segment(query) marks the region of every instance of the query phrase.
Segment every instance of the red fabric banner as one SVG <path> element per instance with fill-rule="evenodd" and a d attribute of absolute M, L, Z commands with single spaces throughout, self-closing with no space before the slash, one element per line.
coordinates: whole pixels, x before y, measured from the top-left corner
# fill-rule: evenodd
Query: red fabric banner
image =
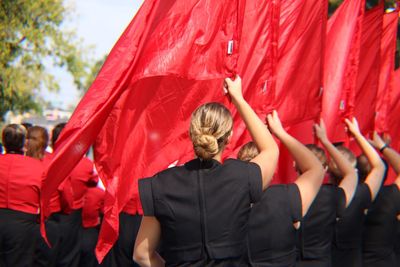
<path fill-rule="evenodd" d="M 394 63 L 396 48 L 396 41 L 398 26 L 398 20 L 399 14 L 398 10 L 389 13 L 384 15 L 383 24 L 383 30 L 381 44 L 381 59 L 380 70 L 379 85 L 377 97 L 376 113 L 375 126 L 375 130 L 380 133 L 388 132 L 389 128 L 388 121 L 388 115 L 390 111 L 390 84 L 391 76 L 393 72 L 394 68 Z"/>
<path fill-rule="evenodd" d="M 278 112 L 282 121 L 285 126 L 291 126 L 307 120 L 318 118 L 321 110 L 321 94 L 323 71 L 323 64 L 325 45 L 328 1 L 324 0 L 294 0 L 290 1 L 282 1 L 281 8 L 278 57 L 276 91 L 273 103 L 274 107 Z"/>
<path fill-rule="evenodd" d="M 384 9 L 383 1 L 382 3 L 365 13 L 362 26 L 361 45 L 359 64 L 358 71 L 357 85 L 354 92 L 353 97 L 349 102 L 348 106 L 350 117 L 355 116 L 359 124 L 361 131 L 365 134 L 371 133 L 374 129 L 375 108 L 376 104 L 376 97 L 378 89 L 380 65 L 380 48 L 382 32 L 382 28 Z"/>
<path fill-rule="evenodd" d="M 399 118 L 400 110 L 400 69 L 398 69 L 392 73 L 391 78 L 390 84 L 391 90 L 390 113 L 388 114 L 388 118 L 389 134 L 391 138 L 391 142 L 390 146 L 399 152 L 400 150 L 400 135 L 399 137 L 400 129 L 400 122 Z M 392 184 L 397 177 L 396 173 L 393 170 L 393 168 L 389 168 L 388 178 L 384 184 Z"/>
<path fill-rule="evenodd" d="M 399 117 L 400 111 L 400 69 L 398 69 L 392 74 L 391 81 L 391 101 L 389 119 L 389 132 L 392 139 L 392 144 L 391 142 L 392 147 L 396 149 L 398 151 L 400 151 L 400 121 Z"/>
<path fill-rule="evenodd" d="M 276 78 L 277 50 L 279 24 L 280 4 L 280 0 L 271 0 L 267 1 L 257 0 L 255 1 L 246 1 L 245 9 L 243 19 L 237 71 L 242 78 L 243 84 L 243 92 L 246 99 L 262 120 L 265 120 L 267 113 L 271 111 L 274 98 Z M 237 153 L 241 146 L 251 140 L 251 138 L 243 122 L 235 110 L 232 110 L 234 118 L 234 134 L 231 141 L 231 145 L 227 147 L 225 156 L 229 156 L 236 157 Z"/>
<path fill-rule="evenodd" d="M 95 162 L 99 175 L 105 183 L 106 189 L 104 218 L 96 251 L 97 258 L 101 261 L 114 243 L 118 235 L 118 215 L 130 198 L 138 199 L 137 179 L 149 176 L 171 165 L 181 164 L 194 157 L 188 134 L 189 121 L 192 111 L 203 103 L 212 101 L 223 102 L 231 107 L 223 93 L 222 86 L 224 77 L 238 73 L 243 77 L 245 97 L 261 116 L 265 116 L 265 103 L 268 95 L 253 85 L 266 80 L 274 81 L 274 54 L 273 49 L 276 45 L 277 31 L 273 26 L 279 13 L 279 0 L 261 1 L 220 1 L 194 1 L 150 0 L 145 2 L 133 20 L 115 45 L 90 89 L 81 101 L 60 137 L 53 159 L 47 171 L 47 176 L 54 179 L 47 179 L 43 187 L 42 202 L 43 214 L 46 215 L 46 207 L 49 197 L 91 145 L 95 143 Z M 246 141 L 244 127 L 237 114 L 233 111 L 235 127 L 231 145 L 227 149 L 228 156 Z M 140 204 L 137 200 L 137 210 L 141 213 Z"/>
<path fill-rule="evenodd" d="M 344 129 L 344 119 L 348 114 L 347 105 L 356 84 L 361 36 L 361 28 L 365 4 L 365 0 L 345 0 L 328 21 L 327 32 L 326 50 L 324 66 L 324 88 L 322 104 L 322 111 L 321 115 L 325 122 L 327 129 L 329 139 L 333 142 L 345 141 L 346 137 Z"/>
<path fill-rule="evenodd" d="M 291 1 L 282 1 L 279 32 L 278 53 L 277 78 L 275 97 L 273 103 L 273 107 L 277 109 L 281 119 L 288 132 L 300 140 L 305 143 L 313 143 L 313 132 L 312 127 L 314 120 L 318 119 L 321 109 L 321 93 L 323 73 L 323 64 L 325 44 L 328 2 L 319 0 L 293 0 Z M 277 173 L 274 178 L 272 183 L 284 183 L 293 182 L 296 177 L 293 165 L 293 159 L 283 145 L 280 145 L 280 155 Z"/>

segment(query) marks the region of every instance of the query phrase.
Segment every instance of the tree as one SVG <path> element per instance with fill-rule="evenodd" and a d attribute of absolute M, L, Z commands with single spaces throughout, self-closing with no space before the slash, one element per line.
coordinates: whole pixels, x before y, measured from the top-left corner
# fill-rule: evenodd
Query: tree
<path fill-rule="evenodd" d="M 71 11 L 64 6 L 63 0 L 0 0 L 0 7 L 0 121 L 7 111 L 24 111 L 32 109 L 39 110 L 40 106 L 36 100 L 37 94 L 42 87 L 51 90 L 59 90 L 59 84 L 44 66 L 52 63 L 56 67 L 63 67 L 73 76 L 74 82 L 79 89 L 83 89 L 88 69 L 88 63 L 83 59 L 84 52 L 81 48 L 74 32 L 63 29 L 62 24 Z"/>
<path fill-rule="evenodd" d="M 85 85 L 83 89 L 82 94 L 86 93 L 86 92 L 89 88 L 95 79 L 100 70 L 104 63 L 107 57 L 107 55 L 105 55 L 100 59 L 98 60 L 92 65 L 88 74 L 85 81 Z"/>

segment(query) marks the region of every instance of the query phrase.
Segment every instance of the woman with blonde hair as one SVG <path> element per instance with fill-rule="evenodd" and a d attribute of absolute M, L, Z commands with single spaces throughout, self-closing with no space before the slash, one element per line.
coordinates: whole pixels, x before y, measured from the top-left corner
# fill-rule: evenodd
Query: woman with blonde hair
<path fill-rule="evenodd" d="M 197 158 L 188 162 L 183 166 L 167 169 L 148 179 L 139 180 L 139 188 L 144 214 L 135 245 L 134 260 L 142 266 L 249 266 L 246 258 L 247 250 L 246 239 L 248 218 L 250 210 L 250 204 L 259 200 L 262 192 L 268 186 L 276 167 L 279 152 L 276 143 L 267 128 L 243 98 L 240 78 L 236 76 L 236 80 L 225 79 L 227 90 L 259 150 L 259 155 L 249 162 L 230 159 L 222 163 L 221 155 L 232 134 L 233 121 L 229 110 L 219 103 L 206 103 L 193 112 L 190 127 L 190 135 Z M 156 250 L 160 246 L 160 255 Z"/>

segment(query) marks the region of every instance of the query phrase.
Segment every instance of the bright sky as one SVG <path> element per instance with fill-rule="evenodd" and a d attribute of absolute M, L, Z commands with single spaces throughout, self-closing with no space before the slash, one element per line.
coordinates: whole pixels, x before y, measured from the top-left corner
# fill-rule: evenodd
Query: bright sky
<path fill-rule="evenodd" d="M 114 44 L 132 19 L 144 0 L 64 0 L 66 5 L 73 8 L 74 12 L 67 23 L 66 27 L 76 29 L 78 37 L 82 39 L 83 46 L 92 48 L 92 54 L 87 55 L 94 62 L 101 58 L 111 50 Z M 68 73 L 64 70 L 52 71 L 60 83 L 61 89 L 58 93 L 42 92 L 41 94 L 47 101 L 51 101 L 56 107 L 66 108 L 70 106 L 76 106 L 81 96 L 73 83 L 72 79 Z"/>

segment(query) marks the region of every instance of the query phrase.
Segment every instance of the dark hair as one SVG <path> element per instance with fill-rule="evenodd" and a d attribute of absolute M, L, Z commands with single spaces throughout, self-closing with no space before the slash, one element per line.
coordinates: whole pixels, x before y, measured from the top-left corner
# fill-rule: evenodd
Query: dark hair
<path fill-rule="evenodd" d="M 29 128 L 33 127 L 32 123 L 25 122 L 20 124 L 25 127 L 26 130 L 29 130 Z"/>
<path fill-rule="evenodd" d="M 325 168 L 327 165 L 327 158 L 324 150 L 320 147 L 314 144 L 308 144 L 304 145 L 312 152 L 314 153 L 314 154 L 319 160 L 323 166 Z"/>
<path fill-rule="evenodd" d="M 52 133 L 51 142 L 51 146 L 54 148 L 56 142 L 60 134 L 64 127 L 65 127 L 66 123 L 60 123 L 58 124 L 53 128 Z"/>
<path fill-rule="evenodd" d="M 8 124 L 10 125 L 6 125 L 2 132 L 2 142 L 6 151 L 6 153 L 16 153 L 23 154 L 23 149 L 25 141 L 26 135 L 26 131 L 24 127 L 20 125 L 16 124 Z"/>
<path fill-rule="evenodd" d="M 33 126 L 28 129 L 27 138 L 27 150 L 26 155 L 40 160 L 44 157 L 45 150 L 48 144 L 49 137 L 46 129 L 42 127 L 38 126 Z"/>
<path fill-rule="evenodd" d="M 371 170 L 371 166 L 365 154 L 361 154 L 361 155 L 357 157 L 357 166 L 359 181 L 359 183 L 365 182 L 366 177 L 367 177 Z M 384 184 L 387 178 L 388 172 L 388 166 L 387 162 L 383 159 L 382 160 L 385 166 L 385 170 L 384 172 L 382 184 Z"/>

